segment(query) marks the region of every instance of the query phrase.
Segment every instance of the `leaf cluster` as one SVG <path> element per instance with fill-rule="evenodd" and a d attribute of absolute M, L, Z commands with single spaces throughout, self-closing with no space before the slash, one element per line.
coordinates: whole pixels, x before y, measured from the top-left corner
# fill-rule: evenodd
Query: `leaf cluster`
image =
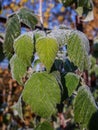
<path fill-rule="evenodd" d="M 23 119 L 21 101 L 21 97 L 25 102 L 26 104 L 30 105 L 32 110 L 35 114 L 40 116 L 46 120 L 50 120 L 52 115 L 56 115 L 58 111 L 57 106 L 62 103 L 69 98 L 74 97 L 74 103 L 72 104 L 74 109 L 74 120 L 80 124 L 84 128 L 89 128 L 89 124 L 92 118 L 94 113 L 98 110 L 94 99 L 89 88 L 85 85 L 81 76 L 82 72 L 90 68 L 89 49 L 89 43 L 87 37 L 83 33 L 79 31 L 73 30 L 64 26 L 60 26 L 60 27 L 56 29 L 50 30 L 50 32 L 46 32 L 38 30 L 31 31 L 24 34 L 20 34 L 20 21 L 23 22 L 30 27 L 35 26 L 37 22 L 34 15 L 27 9 L 23 9 L 12 16 L 8 18 L 6 34 L 5 36 L 4 49 L 6 54 L 11 56 L 10 63 L 11 70 L 13 78 L 20 84 L 22 84 L 24 87 L 22 94 L 18 102 L 14 107 L 18 112 L 22 120 Z M 37 126 L 35 129 L 42 130 L 46 129 L 52 130 L 51 125 L 45 121 Z M 26 14 L 26 16 L 23 15 Z"/>

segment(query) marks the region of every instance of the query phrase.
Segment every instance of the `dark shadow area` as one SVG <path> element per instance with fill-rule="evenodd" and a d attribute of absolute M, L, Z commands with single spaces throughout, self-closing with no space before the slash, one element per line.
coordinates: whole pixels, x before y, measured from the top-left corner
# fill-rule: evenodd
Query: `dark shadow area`
<path fill-rule="evenodd" d="M 5 56 L 3 52 L 3 45 L 2 41 L 3 39 L 0 35 L 0 62 L 4 60 L 3 59 L 5 58 Z"/>
<path fill-rule="evenodd" d="M 88 125 L 88 129 L 91 130 L 98 130 L 98 111 L 94 113 L 91 118 Z"/>

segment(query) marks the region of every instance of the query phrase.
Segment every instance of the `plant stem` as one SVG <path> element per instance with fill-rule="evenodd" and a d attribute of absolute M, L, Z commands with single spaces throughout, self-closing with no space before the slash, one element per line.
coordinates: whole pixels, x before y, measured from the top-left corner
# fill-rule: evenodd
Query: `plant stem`
<path fill-rule="evenodd" d="M 42 13 L 42 0 L 39 0 L 40 8 L 39 9 L 39 13 L 41 24 L 43 24 L 43 20 Z"/>

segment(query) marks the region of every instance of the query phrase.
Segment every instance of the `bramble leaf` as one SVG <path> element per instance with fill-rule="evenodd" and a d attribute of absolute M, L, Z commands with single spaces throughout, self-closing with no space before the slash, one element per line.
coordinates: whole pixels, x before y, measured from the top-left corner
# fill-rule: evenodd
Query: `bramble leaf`
<path fill-rule="evenodd" d="M 60 47 L 65 46 L 63 45 L 67 45 L 68 41 L 68 38 L 70 34 L 72 31 L 72 30 L 62 25 L 62 26 L 59 27 L 59 29 L 55 29 L 51 31 L 52 32 L 47 35 L 50 36 L 56 39 L 59 46 Z"/>
<path fill-rule="evenodd" d="M 20 60 L 16 54 L 14 54 L 10 61 L 11 72 L 12 74 L 13 79 L 15 79 L 18 83 L 23 85 L 22 77 L 24 77 L 27 70 L 27 66 L 22 60 L 21 62 L 21 58 Z"/>
<path fill-rule="evenodd" d="M 24 23 L 26 25 L 32 29 L 34 29 L 35 26 L 38 22 L 38 20 L 36 16 L 33 11 L 32 11 L 27 8 L 21 8 L 17 13 L 18 16 L 20 20 L 20 22 Z"/>
<path fill-rule="evenodd" d="M 75 99 L 74 106 L 74 117 L 75 121 L 82 124 L 83 128 L 87 128 L 91 118 L 93 114 L 97 111 L 97 107 L 95 103 L 95 101 L 88 87 L 87 86 L 84 86 L 80 87 L 80 88 L 77 95 Z"/>
<path fill-rule="evenodd" d="M 38 30 L 37 30 L 33 31 L 33 32 L 35 40 L 36 42 L 39 38 L 43 37 L 47 36 L 46 35 L 44 31 Z"/>
<path fill-rule="evenodd" d="M 6 26 L 6 32 L 4 42 L 4 52 L 7 57 L 10 58 L 12 57 L 14 51 L 13 47 L 14 39 L 18 37 L 20 34 L 20 28 L 21 28 L 18 17 L 16 16 L 18 15 L 13 15 L 13 16 L 8 18 Z"/>
<path fill-rule="evenodd" d="M 33 41 L 34 43 L 33 38 L 32 34 L 31 37 L 29 33 L 25 33 L 27 34 L 24 34 L 20 36 L 15 40 L 14 44 L 14 48 L 15 52 L 17 55 L 25 64 L 30 65 L 31 63 L 31 59 L 33 55 L 34 47 Z"/>
<path fill-rule="evenodd" d="M 56 113 L 56 104 L 59 103 L 60 103 L 60 89 L 58 84 L 54 76 L 51 75 L 46 72 L 40 72 L 36 73 L 32 74 L 32 75 L 27 81 L 24 87 L 23 94 L 23 99 L 27 104 L 31 105 L 32 111 L 33 111 L 39 115 L 45 118 L 47 118 L 51 116 L 51 115 Z"/>
<path fill-rule="evenodd" d="M 73 92 L 74 92 L 77 87 L 79 83 L 80 77 L 77 75 L 73 73 L 70 72 L 66 74 L 65 77 L 65 83 L 68 91 L 68 95 L 71 96 Z"/>
<path fill-rule="evenodd" d="M 56 39 L 49 37 L 44 37 L 42 38 L 41 38 L 37 41 L 36 46 L 36 50 L 40 59 L 40 60 L 45 66 L 48 72 L 49 72 L 54 62 L 58 49 L 58 45 Z"/>
<path fill-rule="evenodd" d="M 82 32 L 77 31 L 73 31 L 68 40 L 67 48 L 68 54 L 68 55 L 70 59 L 81 71 L 86 70 L 88 70 L 90 66 L 89 55 L 88 57 L 89 47 L 89 43 L 85 35 L 83 34 L 82 33 Z"/>

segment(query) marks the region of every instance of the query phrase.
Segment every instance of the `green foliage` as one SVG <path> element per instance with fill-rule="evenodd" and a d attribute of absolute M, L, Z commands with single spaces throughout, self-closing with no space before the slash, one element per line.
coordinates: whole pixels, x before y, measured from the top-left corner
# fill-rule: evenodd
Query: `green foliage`
<path fill-rule="evenodd" d="M 23 84 L 22 78 L 24 77 L 27 70 L 27 66 L 21 59 L 20 60 L 16 54 L 14 54 L 10 61 L 11 72 L 12 74 L 13 79 L 18 80 L 16 81 L 20 84 Z"/>
<path fill-rule="evenodd" d="M 67 47 L 68 55 L 70 59 L 81 71 L 86 70 L 88 70 L 90 65 L 89 61 L 88 52 L 87 52 L 89 49 L 86 44 L 87 44 L 87 41 L 83 40 L 83 35 L 81 38 L 78 33 L 80 32 L 73 32 L 70 36 L 68 40 L 68 46 L 67 44 L 68 49 Z"/>
<path fill-rule="evenodd" d="M 58 84 L 54 76 L 47 74 L 49 73 L 43 72 L 38 72 L 40 73 L 35 73 L 29 78 L 24 87 L 23 94 L 23 99 L 27 104 L 31 105 L 32 111 L 33 111 L 39 115 L 46 118 L 49 118 L 51 115 L 56 113 L 56 104 L 59 103 L 60 103 L 60 89 Z"/>
<path fill-rule="evenodd" d="M 17 12 L 16 12 L 10 16 L 8 18 L 6 26 L 6 33 L 4 43 L 4 52 L 9 59 L 11 58 L 14 52 L 13 45 L 15 39 L 20 35 L 21 31 L 21 23 L 22 23 L 26 24 L 29 28 L 33 29 L 38 22 L 38 20 L 36 16 L 35 16 L 33 12 L 26 8 L 22 8 Z"/>
<path fill-rule="evenodd" d="M 77 87 L 79 83 L 80 77 L 79 76 L 75 74 L 70 72 L 71 73 L 67 73 L 65 76 L 65 83 L 68 91 L 68 95 L 71 96 L 74 91 Z"/>
<path fill-rule="evenodd" d="M 26 25 L 32 29 L 34 29 L 35 26 L 38 22 L 37 16 L 35 15 L 33 11 L 32 11 L 27 8 L 21 8 L 17 13 L 17 14 L 19 17 L 20 22 L 24 23 Z"/>
<path fill-rule="evenodd" d="M 72 104 L 74 108 L 74 117 L 75 121 L 81 124 L 83 128 L 89 128 L 89 124 L 93 118 L 93 116 L 97 111 L 97 107 L 94 100 L 88 87 L 79 87 L 81 77 L 74 73 L 78 71 L 81 75 L 84 70 L 88 70 L 89 67 L 93 68 L 93 70 L 98 76 L 98 67 L 96 64 L 96 60 L 94 57 L 90 58 L 91 62 L 91 66 L 90 66 L 89 55 L 88 57 L 89 51 L 89 42 L 86 37 L 82 32 L 70 29 L 63 25 L 56 29 L 48 31 L 44 31 L 36 30 L 20 35 L 21 23 L 26 24 L 32 30 L 38 22 L 36 17 L 33 12 L 26 8 L 22 8 L 9 17 L 7 22 L 7 26 L 4 44 L 4 51 L 8 58 L 12 57 L 10 60 L 10 64 L 12 76 L 19 84 L 24 85 L 24 89 L 22 93 L 22 97 L 26 104 L 30 105 L 33 112 L 37 115 L 41 116 L 41 117 L 50 119 L 52 115 L 56 114 L 59 102 L 61 105 L 64 100 L 67 102 L 72 98 L 70 97 L 75 90 L 77 91 L 77 87 L 80 88 L 78 92 L 76 97 L 74 96 L 75 100 L 74 105 Z M 68 0 L 66 1 L 61 1 L 65 3 L 65 6 L 78 2 L 76 7 L 82 9 L 81 16 L 85 12 L 84 8 L 90 11 L 92 10 L 91 2 L 89 5 L 89 0 L 83 1 Z M 43 122 L 36 127 L 35 130 L 54 130 L 48 122 Z M 21 101 L 21 96 L 16 105 L 13 106 L 18 112 L 21 119 L 23 120 Z M 85 4 L 83 8 L 81 6 Z M 23 78 L 26 82 L 24 83 Z M 97 116 L 95 116 L 97 120 Z"/>
<path fill-rule="evenodd" d="M 39 30 L 37 30 L 33 31 L 34 36 L 35 40 L 35 41 L 39 40 L 39 38 L 47 36 L 45 35 L 47 34 L 43 31 Z"/>
<path fill-rule="evenodd" d="M 36 50 L 41 61 L 45 66 L 48 72 L 49 72 L 53 64 L 58 50 L 58 46 L 57 42 L 54 38 L 48 37 L 44 37 L 40 39 L 39 39 L 36 44 Z"/>
<path fill-rule="evenodd" d="M 50 123 L 46 121 L 44 122 L 39 124 L 34 130 L 54 130 Z"/>
<path fill-rule="evenodd" d="M 89 74 L 95 73 L 96 76 L 98 76 L 98 64 L 96 64 L 96 58 L 91 55 L 90 57 L 90 61 L 91 65 L 90 64 Z"/>
<path fill-rule="evenodd" d="M 19 20 L 17 15 L 13 15 L 13 16 L 8 18 L 6 26 L 6 33 L 4 43 L 4 52 L 8 58 L 12 58 L 11 57 L 13 54 L 14 53 L 13 46 L 14 39 L 18 37 L 20 34 L 20 25 Z"/>
<path fill-rule="evenodd" d="M 80 16 L 85 15 L 87 16 L 85 20 L 86 21 L 91 21 L 93 18 L 93 4 L 92 0 L 59 0 L 62 4 L 63 2 L 63 4 L 65 7 L 70 6 L 73 4 L 77 5 L 76 6 L 76 10 L 77 12 Z"/>
<path fill-rule="evenodd" d="M 70 34 L 72 31 L 72 29 L 67 28 L 67 27 L 63 25 L 61 26 L 60 27 L 55 29 L 51 31 L 48 35 L 49 36 L 53 37 L 57 40 L 59 47 L 61 47 L 65 45 L 67 45 L 68 41 L 68 38 Z"/>
<path fill-rule="evenodd" d="M 90 67 L 93 68 L 94 67 L 96 63 L 96 59 L 91 55 L 90 56 L 90 63 L 91 63 Z"/>
<path fill-rule="evenodd" d="M 74 106 L 74 118 L 76 122 L 81 123 L 83 128 L 88 128 L 89 122 L 93 114 L 97 111 L 97 107 L 95 103 L 95 101 L 91 93 L 89 88 L 87 86 L 84 86 L 80 87 L 80 88 L 77 95 L 75 99 Z"/>
<path fill-rule="evenodd" d="M 98 65 L 96 63 L 91 69 L 90 67 L 89 74 L 95 73 L 96 76 L 98 76 Z"/>
<path fill-rule="evenodd" d="M 78 36 L 81 40 L 81 44 L 85 46 L 84 47 L 88 54 L 90 50 L 89 41 L 84 33 L 80 31 L 76 30 L 73 32 L 77 34 L 75 35 L 79 35 Z"/>
<path fill-rule="evenodd" d="M 98 75 L 98 67 L 97 63 L 94 67 L 94 70 L 97 77 Z"/>
<path fill-rule="evenodd" d="M 52 71 L 54 72 L 50 73 L 50 75 L 53 75 L 59 83 L 61 82 L 61 78 L 60 73 L 59 71 Z"/>
<path fill-rule="evenodd" d="M 25 64 L 30 65 L 31 65 L 31 59 L 33 55 L 34 49 L 34 45 L 33 36 L 31 35 L 30 37 L 29 33 L 21 35 L 15 40 L 14 44 L 14 48 L 15 52 L 17 55 Z"/>

